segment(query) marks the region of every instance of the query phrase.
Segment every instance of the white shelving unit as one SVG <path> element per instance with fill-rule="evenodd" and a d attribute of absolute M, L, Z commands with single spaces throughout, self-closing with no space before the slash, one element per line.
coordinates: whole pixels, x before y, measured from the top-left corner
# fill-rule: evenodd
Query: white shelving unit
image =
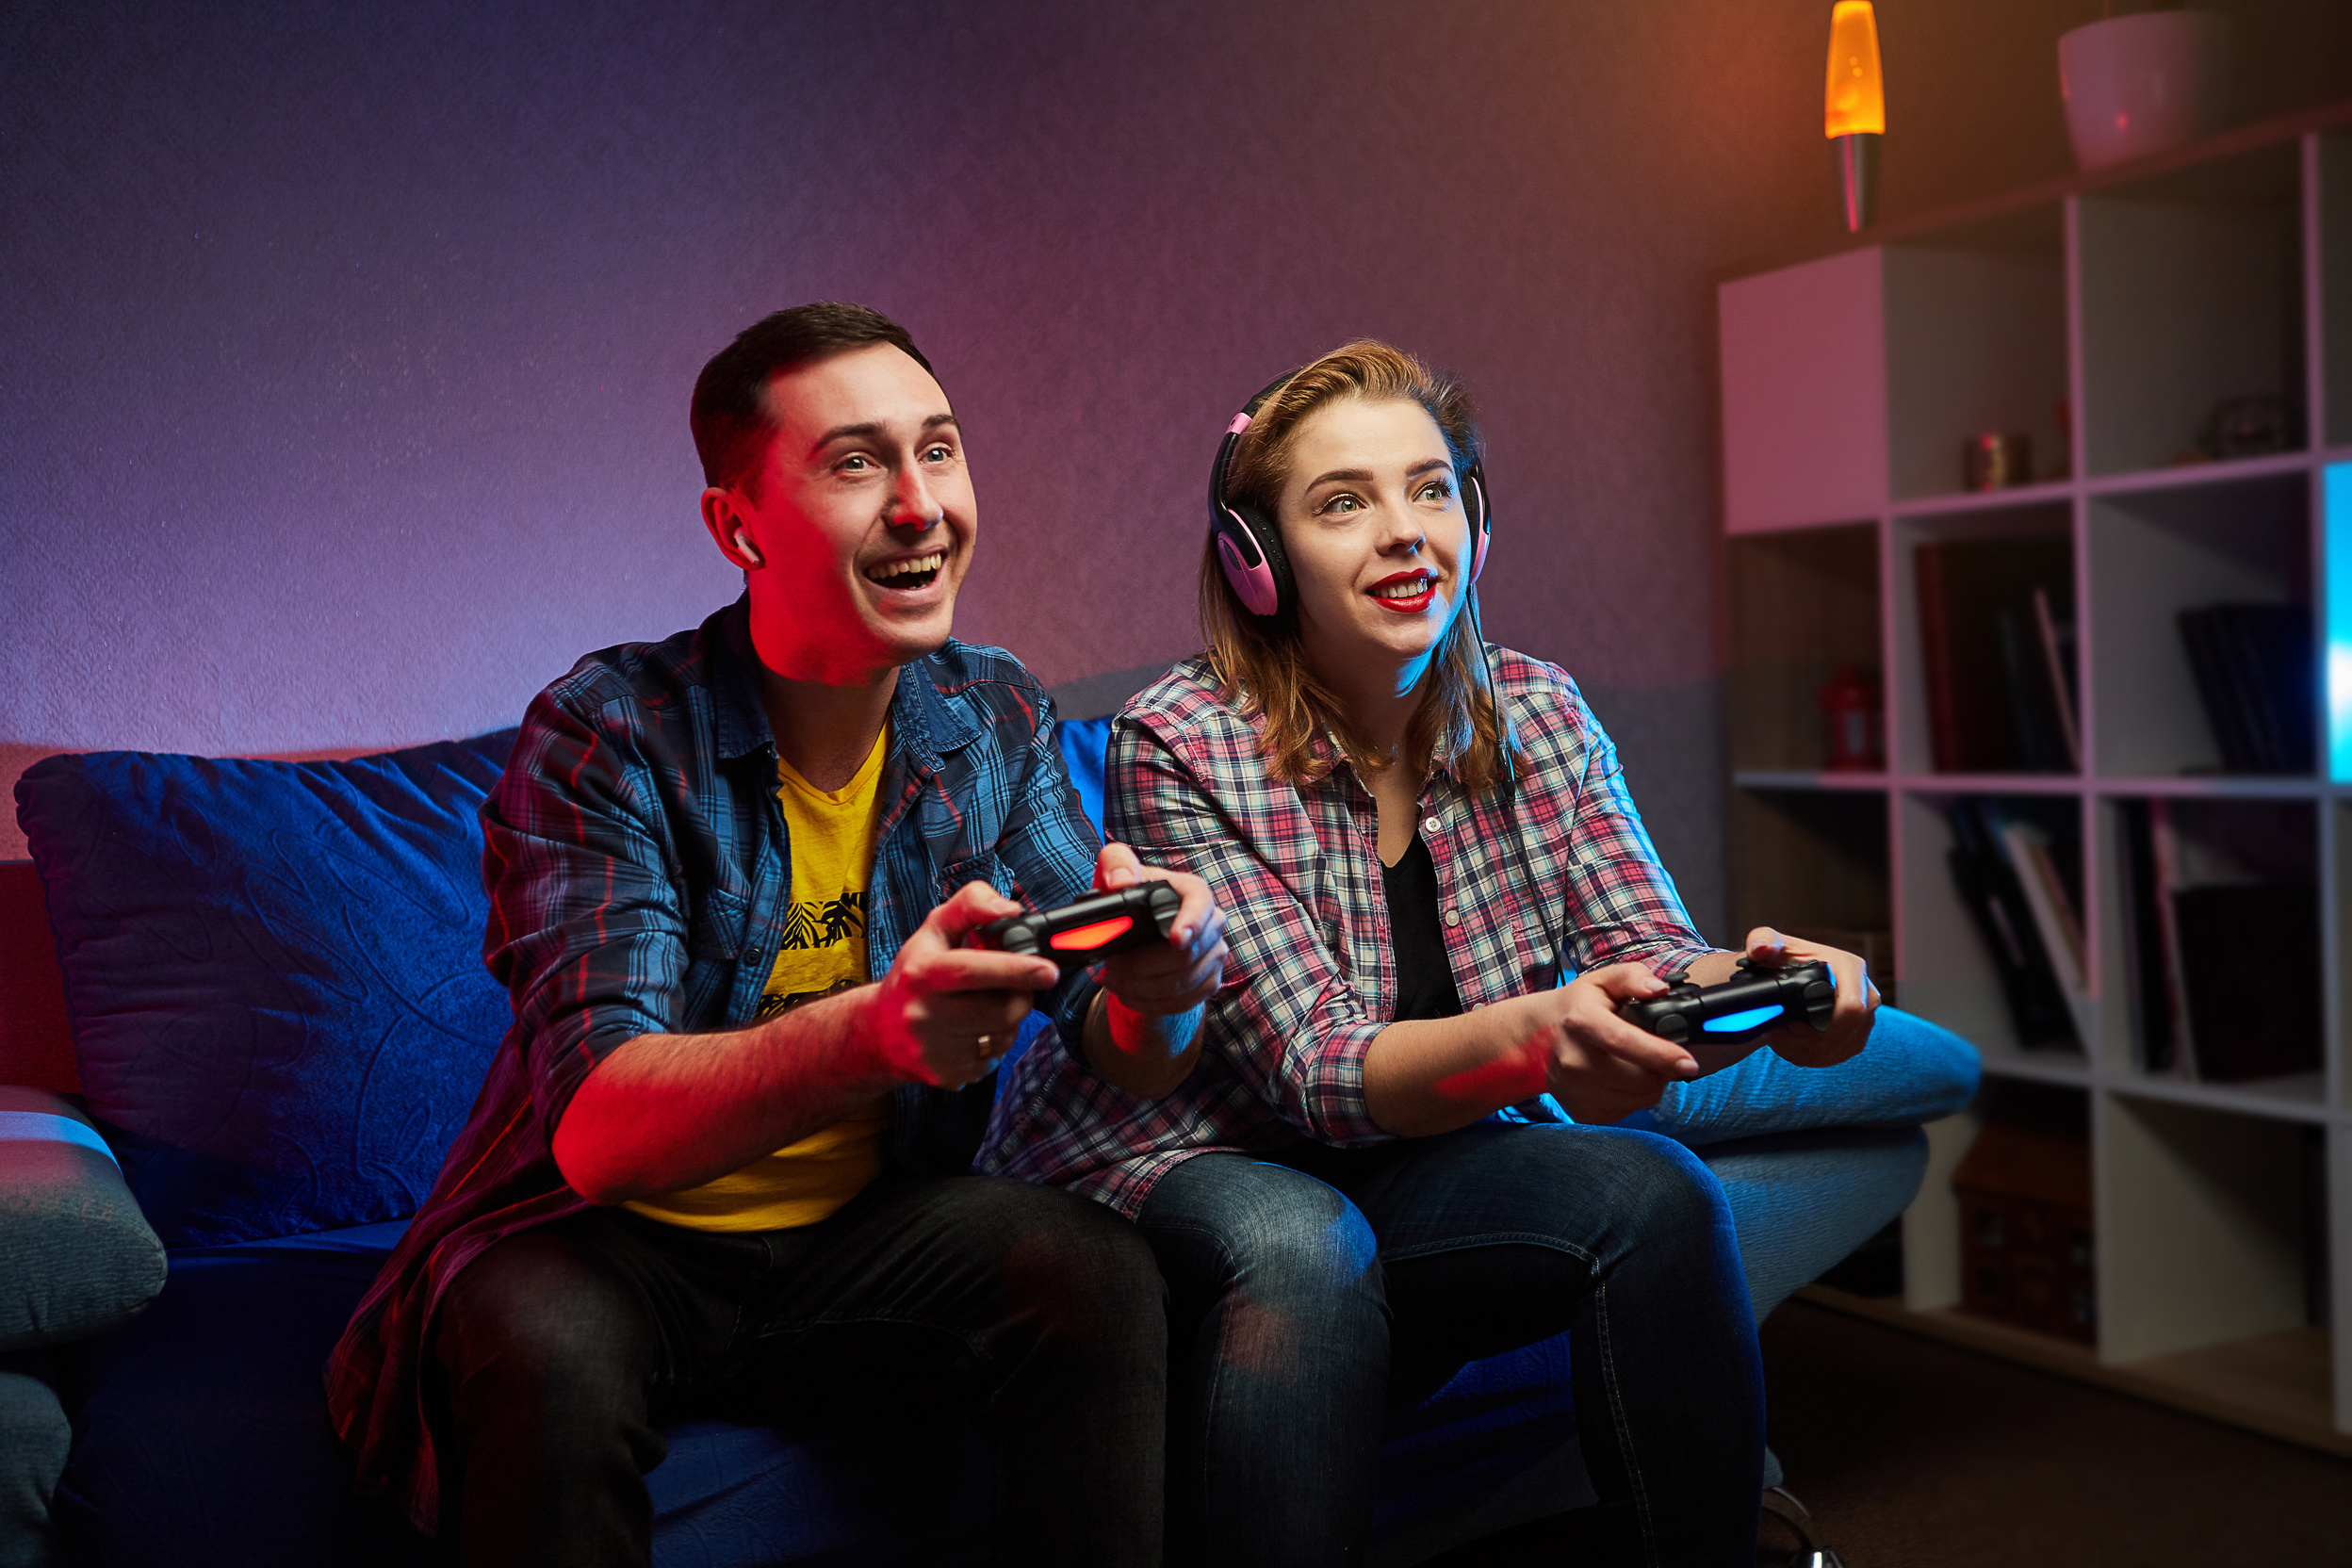
<path fill-rule="evenodd" d="M 2334 1450 L 2352 1454 L 2352 1007 L 2337 974 L 2352 944 L 2352 104 L 1863 237 L 1870 243 L 1725 281 L 1720 290 L 1726 550 L 1730 615 L 1731 884 L 1734 923 L 1886 935 L 1900 1003 L 1976 1040 L 1990 1073 L 2080 1092 L 2091 1131 L 2099 1284 L 2095 1351 L 1960 1315 L 1959 1217 L 1948 1178 L 1974 1130 L 1967 1117 L 1936 1127 L 1930 1178 L 1906 1218 L 1903 1302 L 1838 1304 Z M 2219 1085 L 2148 1074 L 2134 1065 L 2116 801 L 2164 798 L 2179 822 L 2261 836 L 2319 887 L 2324 1068 L 2296 1077 Z M 2072 563 L 2082 772 L 1959 776 L 1933 768 L 1913 562 L 1928 540 L 2064 539 Z M 2083 1050 L 2025 1050 L 2016 1038 L 1993 968 L 1949 874 L 1947 805 L 1958 795 L 2000 796 L 2066 828 L 2079 847 L 2090 997 L 2075 1010 Z M 2178 610 L 2222 601 L 2307 603 L 2335 687 L 2319 718 L 2319 766 L 2305 776 L 2226 776 L 2177 630 Z M 1884 690 L 1885 771 L 1830 774 L 1816 693 L 1844 664 L 1872 672 Z M 2235 461 L 2182 463 L 2216 403 L 2259 393 L 2289 396 L 2306 419 L 2303 449 Z M 1989 493 L 1964 488 L 1963 440 L 1981 431 L 2028 433 L 2037 466 L 2031 483 Z M 2314 1216 L 2306 1169 L 2311 1139 L 2324 1144 L 2323 1216 Z M 2312 1267 L 2327 1270 L 2328 1321 L 2309 1322 Z M 2306 1225 L 2324 1227 L 2316 1264 Z"/>

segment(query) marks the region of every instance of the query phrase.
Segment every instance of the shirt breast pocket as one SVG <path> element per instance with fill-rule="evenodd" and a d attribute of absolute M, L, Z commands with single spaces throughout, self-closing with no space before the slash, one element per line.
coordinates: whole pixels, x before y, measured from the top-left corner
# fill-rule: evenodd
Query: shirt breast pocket
<path fill-rule="evenodd" d="M 739 958 L 746 942 L 749 903 L 745 897 L 715 885 L 710 890 L 694 918 L 689 936 L 689 953 L 694 959 L 730 963 Z"/>

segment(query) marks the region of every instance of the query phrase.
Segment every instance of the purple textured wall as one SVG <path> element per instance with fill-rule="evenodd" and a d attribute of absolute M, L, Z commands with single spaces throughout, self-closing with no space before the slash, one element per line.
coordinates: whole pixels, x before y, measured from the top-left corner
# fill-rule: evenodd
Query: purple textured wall
<path fill-rule="evenodd" d="M 1489 596 L 1492 630 L 1577 673 L 1621 736 L 1659 841 L 1703 912 L 1717 901 L 1707 268 L 1821 233 L 1832 220 L 1818 117 L 1826 0 L 1722 0 L 1685 6 L 1506 0 L 1358 3 L 210 6 L 34 0 L 0 17 L 0 784 L 42 752 L 114 746 L 259 754 L 408 743 L 500 727 L 583 649 L 690 625 L 736 588 L 697 525 L 685 397 L 701 360 L 765 310 L 816 297 L 866 300 L 908 322 L 967 419 L 984 531 L 958 631 L 1014 648 L 1051 684 L 1188 652 L 1206 461 L 1235 401 L 1283 367 L 1359 332 L 1385 335 L 1464 372 L 1487 409 L 1501 542 Z M 1886 171 L 1891 210 L 2054 168 L 2051 127 L 1969 99 L 1947 117 L 1991 135 L 1976 157 L 1920 127 L 1918 180 L 1903 184 L 1903 78 L 1984 26 L 1960 0 L 1882 8 L 1897 124 Z M 2003 3 L 2046 58 L 2059 4 Z"/>

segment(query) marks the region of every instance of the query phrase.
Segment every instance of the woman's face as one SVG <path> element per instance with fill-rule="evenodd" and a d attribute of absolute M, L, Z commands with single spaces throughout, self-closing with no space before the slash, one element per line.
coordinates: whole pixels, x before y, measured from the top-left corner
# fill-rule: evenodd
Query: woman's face
<path fill-rule="evenodd" d="M 1410 400 L 1351 398 L 1323 405 L 1300 423 L 1293 442 L 1290 474 L 1279 500 L 1279 522 L 1298 591 L 1302 640 L 1308 658 L 1326 678 L 1344 687 L 1369 663 L 1396 663 L 1400 692 L 1418 680 L 1430 654 L 1461 607 L 1467 586 L 1469 527 L 1448 448 L 1435 420 L 1418 404 Z"/>

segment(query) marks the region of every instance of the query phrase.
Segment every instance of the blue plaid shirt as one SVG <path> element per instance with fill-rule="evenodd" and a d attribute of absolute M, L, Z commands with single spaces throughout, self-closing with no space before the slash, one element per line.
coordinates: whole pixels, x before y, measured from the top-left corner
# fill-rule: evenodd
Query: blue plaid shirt
<path fill-rule="evenodd" d="M 355 1314 L 326 1371 L 329 1403 L 338 1432 L 357 1451 L 362 1486 L 397 1491 L 421 1527 L 432 1529 L 438 1505 L 431 1435 L 420 1417 L 418 1379 L 430 1318 L 451 1278 L 491 1244 L 590 1206 L 565 1184 L 549 1152 L 553 1132 L 582 1079 L 610 1052 L 643 1034 L 716 1032 L 752 1024 L 783 939 L 791 888 L 790 848 L 776 794 L 777 757 L 758 689 L 743 600 L 688 633 L 595 652 L 531 701 L 506 772 L 483 807 L 484 876 L 491 901 L 484 959 L 512 993 L 515 1019 L 432 1193 Z M 1054 907 L 1089 890 L 1099 840 L 1076 802 L 1054 737 L 1051 701 L 1025 669 L 1002 650 L 953 643 L 902 669 L 891 703 L 866 928 L 870 973 L 882 975 L 911 931 L 960 885 L 980 879 L 1031 906 Z M 889 1153 L 897 1168 L 940 1173 L 967 1170 L 987 1122 L 994 1077 L 956 1092 L 901 1086 Z M 1095 984 L 1075 975 L 1038 998 L 1038 1009 L 1074 1041 Z"/>

